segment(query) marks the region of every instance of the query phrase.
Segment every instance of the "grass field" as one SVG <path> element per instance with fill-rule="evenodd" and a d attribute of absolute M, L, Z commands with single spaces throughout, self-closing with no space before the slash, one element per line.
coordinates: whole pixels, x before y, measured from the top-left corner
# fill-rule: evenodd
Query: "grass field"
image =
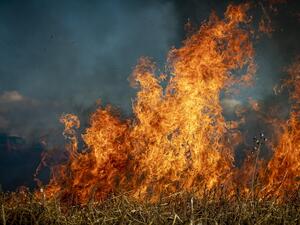
<path fill-rule="evenodd" d="M 273 201 L 258 201 L 236 198 L 234 200 L 216 199 L 210 196 L 198 199 L 187 193 L 178 193 L 174 195 L 163 198 L 156 203 L 141 202 L 130 199 L 126 195 L 114 196 L 101 203 L 91 202 L 84 206 L 69 206 L 61 203 L 57 200 L 45 201 L 37 200 L 33 195 L 27 192 L 21 193 L 1 193 L 1 224 L 63 224 L 67 225 L 76 224 L 196 224 L 290 224 L 300 224 L 300 203 L 299 199 L 295 201 L 283 204 L 278 204 Z"/>

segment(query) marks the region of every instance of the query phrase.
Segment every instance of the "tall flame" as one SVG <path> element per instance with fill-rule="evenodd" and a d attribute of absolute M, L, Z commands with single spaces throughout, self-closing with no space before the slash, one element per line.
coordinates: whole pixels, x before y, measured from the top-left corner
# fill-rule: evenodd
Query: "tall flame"
<path fill-rule="evenodd" d="M 232 164 L 233 159 L 231 153 L 233 149 L 228 141 L 226 122 L 223 117 L 219 98 L 222 90 L 238 82 L 247 81 L 254 71 L 253 56 L 253 49 L 248 31 L 243 29 L 238 25 L 247 21 L 245 12 L 248 6 L 242 5 L 237 7 L 229 6 L 227 10 L 223 21 L 219 19 L 213 14 L 208 23 L 202 25 L 199 31 L 186 40 L 180 49 L 173 49 L 169 55 L 168 65 L 171 72 L 171 77 L 164 91 L 160 84 L 160 80 L 155 77 L 155 66 L 143 58 L 134 72 L 134 80 L 140 87 L 133 109 L 136 117 L 131 136 L 133 143 L 134 154 L 138 157 L 139 166 L 138 170 L 139 174 L 145 174 L 146 178 L 142 181 L 141 192 L 154 188 L 154 193 L 169 192 L 178 189 L 189 190 L 194 187 L 198 193 L 204 189 L 209 190 L 218 185 L 225 184 L 230 180 Z M 245 67 L 249 68 L 247 72 L 240 80 L 233 78 L 232 72 Z"/>

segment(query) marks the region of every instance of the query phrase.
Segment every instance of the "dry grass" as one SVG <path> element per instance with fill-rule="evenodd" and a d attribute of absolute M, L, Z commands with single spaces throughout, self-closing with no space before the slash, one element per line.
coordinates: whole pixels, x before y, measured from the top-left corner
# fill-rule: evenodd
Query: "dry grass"
<path fill-rule="evenodd" d="M 45 201 L 36 200 L 32 195 L 27 192 L 21 193 L 2 193 L 0 198 L 1 210 L 1 224 L 62 224 L 66 225 L 77 224 L 196 224 L 289 224 L 300 224 L 300 205 L 298 200 L 287 204 L 276 204 L 271 201 L 260 202 L 237 199 L 233 201 L 229 201 L 222 199 L 214 200 L 210 198 L 197 199 L 186 193 L 179 193 L 162 199 L 158 202 L 154 204 L 146 202 L 142 203 L 128 198 L 126 195 L 114 196 L 100 204 L 93 203 L 83 206 L 75 206 L 69 207 L 60 203 L 57 200 Z"/>

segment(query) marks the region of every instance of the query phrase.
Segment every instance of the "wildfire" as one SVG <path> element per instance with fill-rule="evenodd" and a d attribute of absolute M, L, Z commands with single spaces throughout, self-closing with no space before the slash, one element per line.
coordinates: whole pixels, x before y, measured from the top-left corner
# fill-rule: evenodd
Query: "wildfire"
<path fill-rule="evenodd" d="M 241 139 L 235 121 L 226 121 L 223 116 L 220 98 L 221 93 L 232 93 L 237 86 L 251 85 L 255 73 L 254 52 L 252 41 L 253 32 L 248 24 L 252 21 L 247 15 L 248 3 L 236 6 L 231 5 L 227 8 L 223 21 L 213 13 L 207 22 L 202 24 L 199 30 L 184 41 L 182 47 L 169 52 L 166 74 L 157 74 L 155 64 L 146 58 L 142 58 L 136 67 L 131 78 L 132 85 L 138 89 L 137 96 L 133 104 L 133 118 L 122 121 L 112 107 L 100 108 L 91 116 L 90 126 L 82 136 L 88 150 L 83 153 L 78 151 L 76 131 L 79 126 L 79 119 L 74 115 L 64 115 L 61 120 L 65 125 L 65 135 L 69 141 L 68 149 L 70 153 L 69 163 L 53 168 L 51 183 L 46 188 L 45 192 L 47 196 L 61 195 L 63 199 L 72 199 L 72 202 L 81 203 L 87 202 L 91 199 L 102 200 L 119 191 L 129 191 L 132 196 L 139 199 L 148 198 L 155 201 L 161 195 L 182 191 L 190 191 L 201 197 L 206 191 L 226 192 L 229 196 L 233 195 L 239 182 L 235 181 L 237 174 L 252 178 L 256 168 L 252 167 L 250 174 L 245 173 L 245 166 L 243 173 L 233 166 L 234 158 L 234 148 Z M 295 89 L 292 96 L 296 103 L 290 119 L 286 124 L 273 158 L 267 166 L 268 179 L 262 178 L 264 195 L 281 196 L 287 191 L 295 191 L 298 187 L 295 180 L 299 178 L 300 146 L 300 134 L 299 107 L 300 93 L 299 66 L 294 66 L 291 76 Z M 257 103 L 253 102 L 253 109 L 259 110 Z M 162 82 L 168 83 L 164 89 Z"/>

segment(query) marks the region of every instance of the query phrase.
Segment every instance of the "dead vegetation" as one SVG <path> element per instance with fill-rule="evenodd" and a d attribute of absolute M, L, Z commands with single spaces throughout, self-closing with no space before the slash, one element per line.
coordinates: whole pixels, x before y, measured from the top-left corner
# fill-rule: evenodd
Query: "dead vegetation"
<path fill-rule="evenodd" d="M 81 205 L 72 206 L 61 203 L 58 199 L 54 199 L 46 201 L 36 199 L 30 192 L 22 190 L 16 193 L 1 193 L 1 224 L 61 224 L 65 225 L 78 224 L 196 224 L 290 224 L 300 224 L 300 203 L 299 198 L 295 201 L 282 204 L 278 204 L 273 201 L 261 201 L 249 199 L 242 199 L 236 196 L 233 200 L 228 200 L 221 198 L 216 199 L 212 194 L 205 196 L 201 199 L 194 198 L 192 194 L 186 193 L 178 193 L 174 195 L 162 198 L 157 203 L 151 203 L 146 200 L 142 202 L 133 199 L 129 199 L 126 194 L 116 196 L 112 196 L 105 201 L 101 203 L 90 202 L 86 205 Z"/>

